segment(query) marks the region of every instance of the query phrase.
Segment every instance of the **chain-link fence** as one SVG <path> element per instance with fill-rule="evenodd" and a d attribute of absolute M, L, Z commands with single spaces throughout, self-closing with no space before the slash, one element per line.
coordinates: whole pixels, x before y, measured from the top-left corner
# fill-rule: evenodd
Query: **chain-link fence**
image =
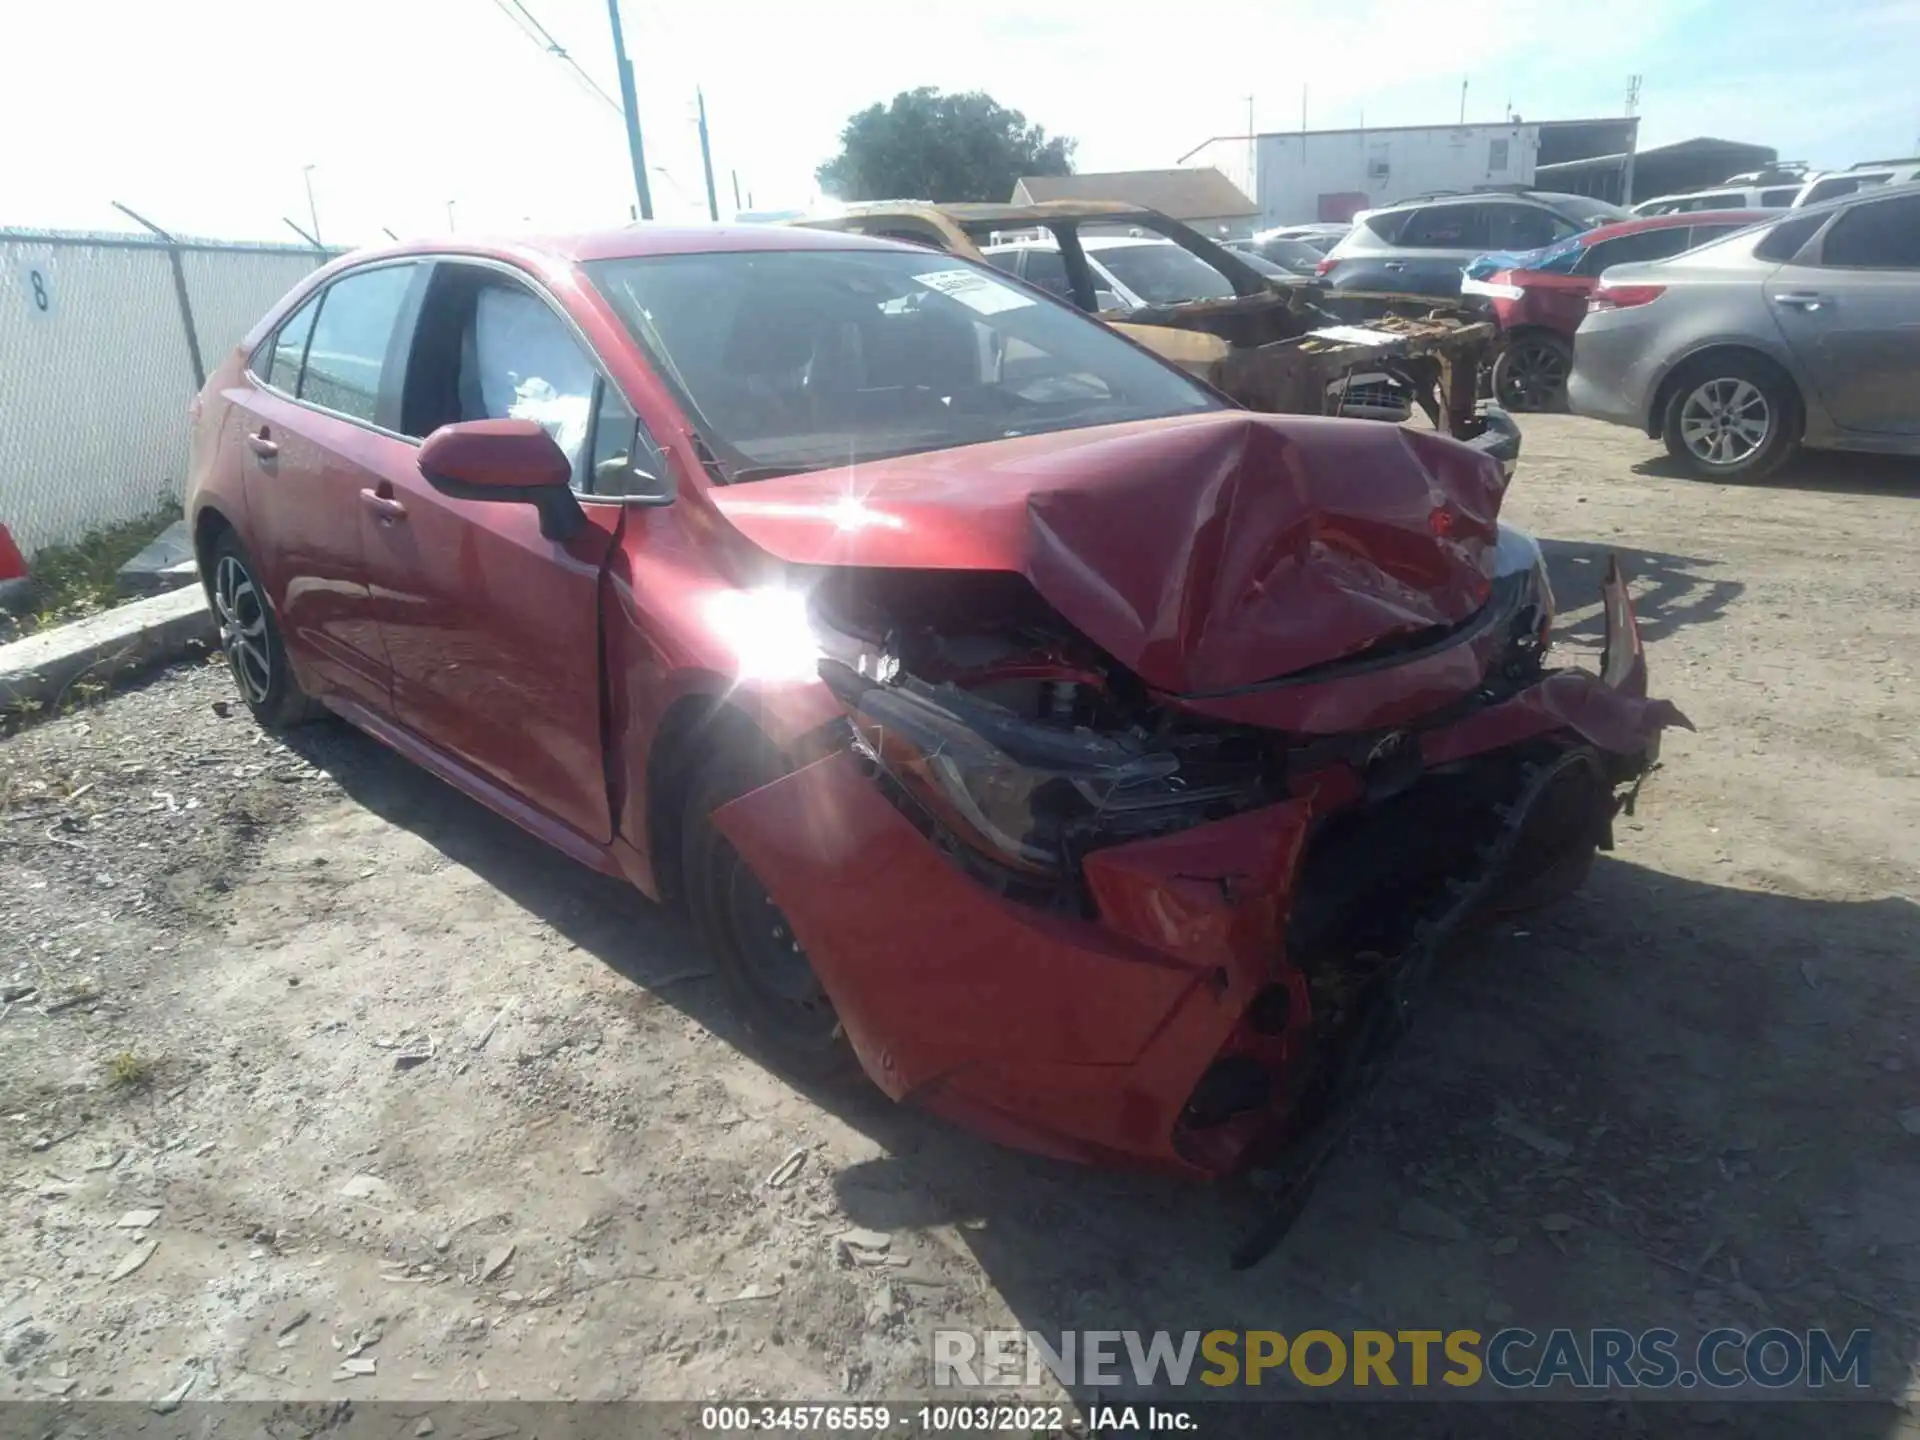
<path fill-rule="evenodd" d="M 182 495 L 189 447 L 186 407 L 199 386 L 195 367 L 211 372 L 276 300 L 326 257 L 302 247 L 137 238 L 120 235 L 0 229 L 0 516 L 25 554 L 103 525 L 145 514 Z"/>

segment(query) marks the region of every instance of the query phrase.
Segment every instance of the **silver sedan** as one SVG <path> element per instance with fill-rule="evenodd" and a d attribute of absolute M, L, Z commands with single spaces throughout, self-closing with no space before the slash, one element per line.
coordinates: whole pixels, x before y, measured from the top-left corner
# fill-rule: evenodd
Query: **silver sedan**
<path fill-rule="evenodd" d="M 1753 479 L 1778 465 L 1797 446 L 1920 455 L 1920 185 L 1869 191 L 1834 203 L 1796 210 L 1669 260 L 1618 266 L 1605 272 L 1577 334 L 1568 394 L 1573 412 L 1646 430 L 1694 476 L 1719 479 Z"/>

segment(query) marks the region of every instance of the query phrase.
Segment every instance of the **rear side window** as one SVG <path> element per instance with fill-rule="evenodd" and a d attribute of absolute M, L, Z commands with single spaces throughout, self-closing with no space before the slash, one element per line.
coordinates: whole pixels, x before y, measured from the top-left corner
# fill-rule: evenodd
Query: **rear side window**
<path fill-rule="evenodd" d="M 1759 200 L 1762 207 L 1789 207 L 1798 191 L 1797 187 L 1767 189 L 1760 192 Z"/>
<path fill-rule="evenodd" d="M 387 353 L 417 267 L 402 263 L 350 274 L 333 282 L 324 293 L 306 355 L 306 362 L 297 393 L 301 400 L 368 423 L 374 421 Z"/>
<path fill-rule="evenodd" d="M 1810 204 L 1855 193 L 1864 186 L 1886 183 L 1891 177 L 1891 172 L 1868 172 L 1860 174 L 1850 174 L 1827 177 L 1813 183 L 1803 204 Z"/>
<path fill-rule="evenodd" d="M 254 371 L 261 380 L 289 395 L 297 393 L 301 369 L 318 306 L 318 295 L 310 298 L 284 322 L 270 342 L 262 346 Z"/>
<path fill-rule="evenodd" d="M 1017 273 L 1019 252 L 1014 250 L 985 252 L 983 258 L 996 269 L 1009 274 Z"/>
<path fill-rule="evenodd" d="M 1579 227 L 1546 209 L 1529 206 L 1488 206 L 1491 229 L 1489 240 L 1492 248 L 1504 250 L 1523 250 L 1539 248 L 1579 232 Z"/>
<path fill-rule="evenodd" d="M 1685 248 L 1690 249 L 1695 248 L 1733 233 L 1738 230 L 1746 228 L 1744 224 L 1717 224 L 1715 225 L 1694 225 L 1689 232 L 1689 239 Z"/>
<path fill-rule="evenodd" d="M 1692 197 L 1674 208 L 1683 213 L 1692 213 L 1720 209 L 1739 208 L 1745 200 L 1742 192 L 1734 192 L 1718 192 Z"/>
<path fill-rule="evenodd" d="M 1756 258 L 1778 262 L 1788 261 L 1799 251 L 1826 220 L 1826 214 L 1797 216 L 1779 223 L 1756 244 L 1754 251 Z"/>
<path fill-rule="evenodd" d="M 1364 222 L 1364 226 L 1380 239 L 1389 244 L 1397 244 L 1411 221 L 1421 212 L 1416 210 L 1382 212 L 1371 216 Z"/>
<path fill-rule="evenodd" d="M 1425 207 L 1415 212 L 1402 229 L 1396 243 L 1409 248 L 1474 249 L 1492 249 L 1491 207 L 1476 203 Z"/>
<path fill-rule="evenodd" d="M 1683 226 L 1674 226 L 1615 237 L 1589 247 L 1579 266 L 1579 274 L 1598 275 L 1610 266 L 1661 259 L 1679 254 L 1688 247 L 1689 230 Z"/>
<path fill-rule="evenodd" d="M 1821 264 L 1829 266 L 1878 269 L 1920 270 L 1920 195 L 1856 205 L 1838 218 L 1821 243 Z"/>
<path fill-rule="evenodd" d="M 1071 304 L 1072 296 L 1064 261 L 1059 251 L 1047 249 L 1032 249 L 1025 252 L 1024 279 L 1030 284 Z"/>

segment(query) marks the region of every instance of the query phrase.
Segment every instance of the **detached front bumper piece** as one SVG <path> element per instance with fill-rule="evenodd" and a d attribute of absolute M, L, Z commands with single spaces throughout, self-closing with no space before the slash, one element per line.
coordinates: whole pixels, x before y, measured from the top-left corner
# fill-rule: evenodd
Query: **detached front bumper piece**
<path fill-rule="evenodd" d="M 1084 857 L 1071 904 L 1040 905 L 996 894 L 956 863 L 885 795 L 859 753 L 836 752 L 717 810 L 715 820 L 764 883 L 812 960 L 866 1072 L 887 1095 L 920 1104 L 1004 1143 L 1060 1157 L 1220 1177 L 1267 1158 L 1320 1122 L 1378 1062 L 1434 957 L 1475 918 L 1552 897 L 1580 880 L 1624 796 L 1652 763 L 1660 726 L 1687 723 L 1671 706 L 1646 700 L 1644 657 L 1617 564 L 1604 587 L 1609 633 L 1603 675 L 1558 671 L 1496 703 L 1404 730 L 1363 764 L 1337 760 L 1289 780 L 1287 798 L 1173 833 L 1095 849 Z"/>

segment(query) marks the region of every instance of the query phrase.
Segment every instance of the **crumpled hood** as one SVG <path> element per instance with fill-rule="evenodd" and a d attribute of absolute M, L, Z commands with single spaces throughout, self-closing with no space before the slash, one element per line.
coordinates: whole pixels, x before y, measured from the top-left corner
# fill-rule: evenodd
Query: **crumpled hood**
<path fill-rule="evenodd" d="M 1382 423 L 1226 412 L 1032 436 L 717 488 L 711 494 L 720 513 L 755 545 L 791 564 L 1021 573 L 1062 617 L 1156 689 L 1178 695 L 1204 694 L 1253 684 L 1355 654 L 1386 639 L 1464 620 L 1488 598 L 1502 477 L 1496 462 L 1445 437 Z"/>

